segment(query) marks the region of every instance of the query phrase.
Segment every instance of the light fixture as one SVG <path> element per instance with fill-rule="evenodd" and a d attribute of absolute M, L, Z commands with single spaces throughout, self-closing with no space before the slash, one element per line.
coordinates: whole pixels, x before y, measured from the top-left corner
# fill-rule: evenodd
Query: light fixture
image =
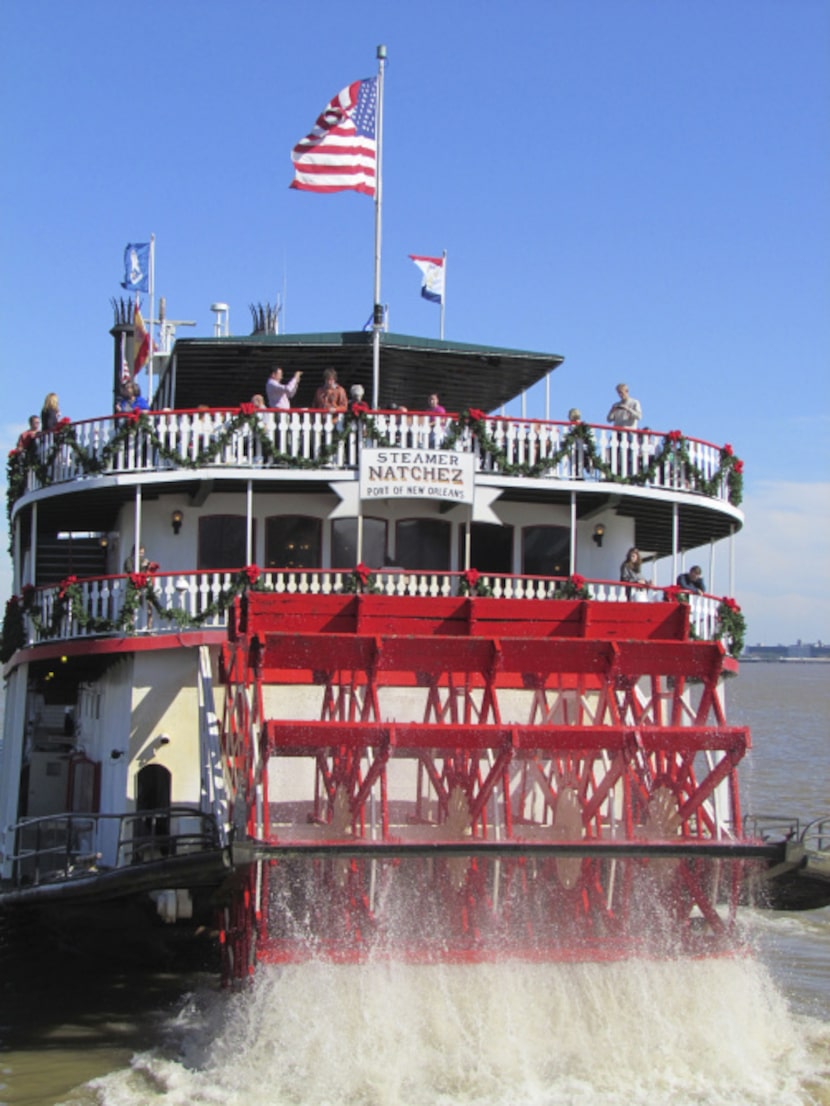
<path fill-rule="evenodd" d="M 101 534 L 99 537 L 99 546 L 102 550 L 106 550 L 108 546 L 109 542 L 107 534 Z"/>
<path fill-rule="evenodd" d="M 183 511 L 177 509 L 172 512 L 171 519 L 172 528 L 175 536 L 179 534 L 183 520 Z"/>
<path fill-rule="evenodd" d="M 598 547 L 601 547 L 603 543 L 603 539 L 605 531 L 605 526 L 601 523 L 597 523 L 594 528 L 592 539 Z"/>

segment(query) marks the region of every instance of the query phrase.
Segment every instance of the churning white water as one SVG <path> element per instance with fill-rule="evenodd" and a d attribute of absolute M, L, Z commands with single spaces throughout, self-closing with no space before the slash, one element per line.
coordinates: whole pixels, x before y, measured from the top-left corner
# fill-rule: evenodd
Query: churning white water
<path fill-rule="evenodd" d="M 193 995 L 174 1022 L 168 1048 L 136 1055 L 130 1067 L 92 1082 L 73 1103 L 138 1106 L 161 1102 L 175 1106 L 499 1106 L 689 1105 L 784 1106 L 830 1102 L 828 1071 L 813 1070 L 821 1057 L 830 1057 L 830 1027 L 792 1013 L 758 961 L 737 959 L 700 962 L 536 965 L 509 962 L 474 966 L 406 966 L 386 963 L 344 967 L 320 963 L 261 968 L 251 989 L 243 993 Z"/>

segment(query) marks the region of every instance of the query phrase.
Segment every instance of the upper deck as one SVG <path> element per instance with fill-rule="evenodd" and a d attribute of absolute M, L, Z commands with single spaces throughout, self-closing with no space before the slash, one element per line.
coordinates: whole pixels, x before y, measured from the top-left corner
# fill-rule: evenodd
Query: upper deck
<path fill-rule="evenodd" d="M 187 606 L 189 622 L 203 626 L 204 610 L 225 605 L 218 600 L 246 566 L 261 566 L 273 588 L 304 589 L 339 592 L 359 561 L 392 574 L 377 578 L 391 594 L 456 594 L 463 571 L 481 569 L 494 595 L 522 595 L 533 577 L 547 596 L 574 572 L 595 582 L 592 598 L 626 599 L 614 585 L 624 550 L 635 543 L 652 562 L 671 556 L 670 579 L 652 577 L 656 597 L 673 582 L 683 553 L 723 540 L 741 528 L 742 463 L 729 445 L 718 445 L 674 431 L 618 430 L 608 425 L 501 416 L 491 412 L 555 370 L 561 357 L 383 335 L 379 410 L 357 402 L 336 415 L 310 407 L 322 367 L 335 366 L 345 387 L 370 384 L 371 348 L 368 335 L 261 336 L 180 341 L 162 362 L 154 409 L 63 423 L 9 458 L 8 482 L 17 593 L 41 589 L 33 637 L 40 642 L 101 632 L 105 625 L 131 632 L 132 621 L 119 613 L 129 590 L 129 549 L 146 544 L 161 567 L 152 579 L 173 589 L 156 610 L 155 633 L 171 622 L 162 612 Z M 361 486 L 370 450 L 383 451 L 390 470 L 403 463 L 431 470 L 455 456 L 465 465 L 466 500 L 459 502 L 433 495 L 366 498 Z M 249 402 L 229 404 L 229 396 L 261 391 L 274 363 L 305 374 L 291 410 L 257 409 Z M 90 621 L 72 626 L 49 614 L 67 579 L 80 580 Z M 695 629 L 711 634 L 719 606 L 715 597 L 693 611 Z M 425 388 L 439 392 L 450 413 L 437 416 L 416 408 Z M 308 545 L 291 544 L 298 521 Z"/>
<path fill-rule="evenodd" d="M 12 454 L 9 464 L 9 505 L 12 520 L 27 503 L 42 502 L 58 530 L 83 512 L 90 530 L 96 529 L 102 515 L 111 513 L 114 501 L 131 498 L 137 485 L 151 485 L 155 493 L 180 491 L 207 479 L 233 493 L 249 481 L 263 489 L 301 490 L 356 482 L 361 447 L 377 447 L 422 456 L 444 449 L 473 454 L 476 485 L 498 490 L 502 497 L 554 502 L 576 492 L 582 514 L 603 507 L 614 497 L 618 509 L 639 519 L 638 545 L 663 554 L 670 552 L 672 503 L 682 502 L 680 547 L 691 548 L 723 537 L 741 525 L 742 464 L 730 448 L 683 436 L 680 431 L 618 431 L 608 426 L 489 416 L 475 409 L 440 418 L 417 412 L 371 411 L 357 404 L 340 417 L 314 410 L 255 411 L 249 403 L 233 409 L 136 413 L 68 423 L 53 432 L 39 435 L 27 451 Z"/>

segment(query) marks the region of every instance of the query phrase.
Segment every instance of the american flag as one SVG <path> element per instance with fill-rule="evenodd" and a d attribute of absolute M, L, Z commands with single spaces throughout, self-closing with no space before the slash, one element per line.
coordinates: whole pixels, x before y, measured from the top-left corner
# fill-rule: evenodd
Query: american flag
<path fill-rule="evenodd" d="M 291 188 L 326 193 L 348 190 L 354 190 L 371 196 L 375 195 L 377 77 L 354 82 L 332 99 L 317 120 L 312 131 L 295 146 L 292 152 L 295 174 Z"/>

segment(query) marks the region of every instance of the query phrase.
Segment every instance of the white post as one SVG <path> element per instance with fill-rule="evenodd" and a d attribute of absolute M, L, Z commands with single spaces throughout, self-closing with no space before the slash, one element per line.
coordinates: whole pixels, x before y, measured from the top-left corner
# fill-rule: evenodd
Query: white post
<path fill-rule="evenodd" d="M 735 529 L 733 525 L 730 529 L 729 546 L 729 596 L 734 597 L 735 593 Z"/>
<path fill-rule="evenodd" d="M 252 480 L 247 480 L 246 503 L 246 564 L 251 566 L 254 562 L 253 549 L 253 503 Z"/>
<path fill-rule="evenodd" d="M 34 586 L 36 585 L 37 573 L 37 522 L 38 506 L 37 502 L 33 502 L 32 506 L 31 515 L 30 546 L 31 553 L 30 560 L 30 578 L 27 582 Z"/>
<path fill-rule="evenodd" d="M 149 310 L 147 322 L 149 329 L 148 374 L 148 384 L 147 397 L 148 403 L 152 404 L 153 394 L 153 358 L 154 352 L 153 329 L 155 318 L 154 291 L 155 287 L 154 278 L 154 253 L 155 235 L 151 233 L 149 257 Z"/>
<path fill-rule="evenodd" d="M 551 417 L 550 410 L 550 372 L 548 372 L 545 377 L 545 420 L 549 422 Z"/>
<path fill-rule="evenodd" d="M 708 589 L 710 593 L 714 593 L 715 552 L 715 546 L 714 539 L 710 539 L 710 549 L 708 575 Z"/>
<path fill-rule="evenodd" d="M 386 54 L 386 47 L 380 44 L 377 48 L 378 67 L 376 121 L 376 171 L 375 194 L 375 246 L 374 271 L 373 328 L 373 408 L 377 409 L 379 405 L 380 367 L 380 333 L 383 326 L 382 309 L 380 300 L 381 292 L 382 161 L 383 88 L 384 69 Z"/>
<path fill-rule="evenodd" d="M 471 567 L 470 561 L 471 555 L 471 527 L 474 505 L 471 504 L 469 514 L 465 522 L 465 542 L 464 565 L 465 572 Z"/>
<path fill-rule="evenodd" d="M 676 581 L 679 570 L 678 565 L 679 522 L 679 505 L 675 501 L 672 506 L 672 571 L 671 582 Z"/>
<path fill-rule="evenodd" d="M 576 563 L 577 531 L 576 495 L 575 491 L 571 491 L 570 496 L 570 548 L 569 552 L 570 562 L 570 575 L 575 574 L 577 567 Z"/>
<path fill-rule="evenodd" d="M 140 572 L 141 526 L 142 488 L 140 484 L 136 486 L 134 513 L 134 545 L 133 568 L 133 572 Z"/>
<path fill-rule="evenodd" d="M 13 594 L 18 594 L 21 589 L 20 571 L 22 566 L 21 563 L 21 532 L 22 520 L 19 515 L 15 520 L 13 526 L 13 566 L 12 589 Z"/>

